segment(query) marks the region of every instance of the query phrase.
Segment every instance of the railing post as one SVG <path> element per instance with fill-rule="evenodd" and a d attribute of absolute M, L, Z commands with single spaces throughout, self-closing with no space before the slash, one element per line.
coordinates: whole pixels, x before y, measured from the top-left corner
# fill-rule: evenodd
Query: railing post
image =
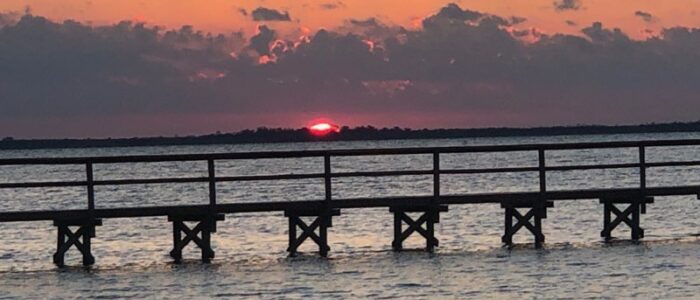
<path fill-rule="evenodd" d="M 538 159 L 539 177 L 540 193 L 544 194 L 546 191 L 546 175 L 545 156 L 545 152 L 544 148 L 539 148 L 538 151 Z"/>
<path fill-rule="evenodd" d="M 645 196 L 646 182 L 646 165 L 645 150 L 645 146 L 639 146 L 639 153 L 640 175 L 640 187 L 642 191 L 642 192 Z"/>
<path fill-rule="evenodd" d="M 86 165 L 86 182 L 87 186 L 88 206 L 88 210 L 90 211 L 91 217 L 95 217 L 93 215 L 95 207 L 94 183 L 93 165 L 91 162 L 87 162 Z"/>
<path fill-rule="evenodd" d="M 640 174 L 640 188 L 641 194 L 640 198 L 645 198 L 647 194 L 646 193 L 646 163 L 645 146 L 639 146 L 639 152 Z M 646 214 L 646 201 L 641 201 L 639 209 L 641 213 Z"/>
<path fill-rule="evenodd" d="M 208 159 L 207 161 L 208 169 L 209 197 L 211 209 L 214 211 L 216 207 L 216 184 L 215 167 L 214 160 L 212 159 Z"/>
<path fill-rule="evenodd" d="M 433 174 L 434 188 L 433 186 L 434 192 L 434 201 L 437 201 L 440 196 L 440 158 L 439 153 L 440 152 L 436 151 L 433 154 Z"/>
<path fill-rule="evenodd" d="M 542 228 L 542 219 L 547 217 L 546 211 L 549 203 L 554 204 L 551 202 L 547 203 L 546 195 L 547 189 L 545 153 L 545 149 L 541 146 L 538 150 L 538 164 L 540 183 L 540 192 L 541 196 L 539 200 L 535 202 L 534 208 L 535 210 L 534 215 L 534 227 L 535 229 L 533 233 L 535 237 L 535 247 L 538 248 L 542 247 L 542 243 L 544 243 L 545 239 Z"/>
<path fill-rule="evenodd" d="M 331 181 L 331 159 L 330 154 L 325 154 L 324 157 L 324 177 L 325 197 L 326 205 L 330 206 L 330 202 L 332 198 Z"/>

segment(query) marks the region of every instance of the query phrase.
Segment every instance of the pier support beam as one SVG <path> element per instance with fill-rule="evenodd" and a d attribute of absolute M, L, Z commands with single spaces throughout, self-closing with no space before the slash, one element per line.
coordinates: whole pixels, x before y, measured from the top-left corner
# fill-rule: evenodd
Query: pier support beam
<path fill-rule="evenodd" d="M 71 219 L 65 220 L 61 219 L 54 220 L 54 226 L 58 228 L 57 241 L 57 249 L 53 256 L 53 262 L 59 267 L 65 267 L 64 259 L 66 252 L 74 245 L 82 255 L 82 265 L 87 266 L 94 265 L 95 259 L 91 252 L 91 238 L 95 237 L 95 227 L 102 225 L 102 219 L 85 218 L 87 219 Z M 75 231 L 71 231 L 71 227 L 78 227 Z"/>
<path fill-rule="evenodd" d="M 285 211 L 285 215 L 289 220 L 289 245 L 287 249 L 290 256 L 296 256 L 298 247 L 309 238 L 317 244 L 319 248 L 319 255 L 326 257 L 329 251 L 327 231 L 329 227 L 332 227 L 332 217 L 340 215 L 340 209 L 319 209 L 317 210 L 291 210 Z M 301 217 L 315 217 L 311 223 L 307 224 Z M 297 236 L 297 228 L 301 229 L 301 234 Z M 318 228 L 318 234 L 315 232 Z"/>
<path fill-rule="evenodd" d="M 215 254 L 211 246 L 211 233 L 216 232 L 216 222 L 224 220 L 224 214 L 208 214 L 204 215 L 169 215 L 167 220 L 173 223 L 173 248 L 169 255 L 174 259 L 175 263 L 182 263 L 182 251 L 190 242 L 194 242 L 201 250 L 201 261 L 208 264 L 214 258 Z M 188 226 L 186 222 L 196 223 L 194 227 Z"/>
<path fill-rule="evenodd" d="M 628 225 L 631 230 L 631 240 L 637 240 L 644 237 L 644 230 L 640 226 L 640 214 L 646 214 L 646 204 L 654 201 L 653 197 L 636 197 L 634 198 L 608 198 L 600 199 L 600 203 L 604 205 L 604 216 L 603 229 L 601 232 L 601 236 L 608 242 L 612 237 L 612 231 L 623 222 Z M 617 207 L 621 204 L 627 204 L 627 207 L 623 210 L 621 210 Z M 612 218 L 614 214 L 614 219 Z"/>
<path fill-rule="evenodd" d="M 535 247 L 540 248 L 545 241 L 545 237 L 542 231 L 542 225 L 541 220 L 546 218 L 546 209 L 549 207 L 553 207 L 553 201 L 526 201 L 528 202 L 508 203 L 501 203 L 501 207 L 505 209 L 505 223 L 504 234 L 502 237 L 502 242 L 509 246 L 513 246 L 512 237 L 523 227 L 527 229 L 533 234 Z M 523 215 L 519 209 L 528 209 Z M 513 224 L 513 219 L 515 219 L 515 224 Z"/>
<path fill-rule="evenodd" d="M 390 207 L 390 212 L 394 213 L 394 238 L 392 242 L 392 247 L 394 251 L 399 251 L 403 250 L 403 241 L 410 237 L 413 233 L 417 232 L 426 239 L 426 251 L 432 253 L 439 244 L 439 242 L 434 233 L 434 224 L 439 222 L 439 213 L 448 211 L 447 205 L 440 205 L 438 206 L 394 206 Z M 411 218 L 407 213 L 423 213 L 416 219 Z M 408 226 L 404 231 L 402 227 L 405 222 Z"/>

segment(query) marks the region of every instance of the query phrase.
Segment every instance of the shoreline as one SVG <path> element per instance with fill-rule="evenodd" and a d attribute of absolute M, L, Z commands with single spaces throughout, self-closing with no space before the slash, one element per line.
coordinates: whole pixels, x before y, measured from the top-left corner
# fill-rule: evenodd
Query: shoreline
<path fill-rule="evenodd" d="M 344 141 L 404 140 L 423 139 L 449 139 L 491 137 L 525 137 L 548 136 L 626 134 L 667 133 L 700 132 L 700 121 L 695 122 L 628 125 L 596 125 L 564 126 L 521 128 L 510 127 L 459 129 L 412 129 L 395 127 L 391 128 L 377 128 L 370 126 L 365 126 L 350 128 L 345 126 L 337 133 L 331 133 L 322 137 L 311 135 L 306 128 L 295 129 L 281 128 L 259 128 L 255 130 L 246 130 L 230 133 L 219 133 L 195 136 L 108 138 L 23 139 L 15 139 L 11 137 L 0 139 L 0 150 L 62 149 L 67 148 L 105 148 L 128 147 L 167 146 L 198 145 L 246 144 L 290 143 L 309 142 Z"/>

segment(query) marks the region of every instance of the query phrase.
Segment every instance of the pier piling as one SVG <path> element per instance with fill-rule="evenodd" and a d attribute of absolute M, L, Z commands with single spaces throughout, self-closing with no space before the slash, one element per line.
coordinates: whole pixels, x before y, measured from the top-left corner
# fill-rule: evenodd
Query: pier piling
<path fill-rule="evenodd" d="M 390 212 L 394 213 L 394 238 L 392 242 L 392 247 L 394 251 L 399 251 L 403 250 L 403 242 L 414 233 L 417 232 L 426 239 L 426 251 L 433 253 L 435 247 L 439 246 L 439 240 L 435 237 L 434 230 L 434 224 L 439 223 L 439 213 L 448 211 L 448 205 L 440 205 L 438 206 L 394 206 L 390 207 Z M 408 213 L 421 213 L 417 219 L 413 219 Z M 403 228 L 404 223 L 409 226 L 404 231 Z"/>
<path fill-rule="evenodd" d="M 512 203 L 501 203 L 501 207 L 505 209 L 505 221 L 504 234 L 502 237 L 502 242 L 508 246 L 512 246 L 513 242 L 512 237 L 523 227 L 527 229 L 533 234 L 535 247 L 540 248 L 545 241 L 545 237 L 543 233 L 541 220 L 547 217 L 546 210 L 549 207 L 553 207 L 553 201 L 526 201 L 528 202 Z M 519 209 L 528 209 L 523 215 Z M 515 224 L 513 224 L 513 219 L 515 219 Z"/>
<path fill-rule="evenodd" d="M 332 217 L 340 215 L 340 209 L 322 209 L 320 210 L 289 210 L 285 211 L 285 215 L 289 220 L 289 245 L 287 249 L 290 256 L 296 256 L 298 248 L 303 242 L 309 238 L 317 244 L 319 248 L 319 254 L 325 258 L 330 250 L 328 243 L 327 229 L 332 226 Z M 301 217 L 314 217 L 313 221 L 308 224 Z M 302 230 L 301 234 L 297 236 L 297 228 Z M 318 228 L 318 234 L 315 232 Z"/>
<path fill-rule="evenodd" d="M 646 204 L 655 202 L 653 197 L 634 197 L 632 198 L 608 198 L 600 199 L 600 203 L 604 205 L 604 216 L 603 229 L 601 232 L 601 237 L 605 238 L 606 242 L 612 239 L 612 232 L 616 227 L 622 223 L 627 224 L 631 230 L 631 240 L 637 240 L 644 237 L 644 230 L 640 225 L 640 214 L 646 214 Z M 628 204 L 624 210 L 621 210 L 617 207 L 621 204 Z M 613 214 L 615 218 L 612 218 Z"/>
<path fill-rule="evenodd" d="M 216 222 L 224 220 L 224 214 L 209 215 L 169 215 L 167 220 L 173 223 L 173 248 L 169 255 L 174 259 L 175 263 L 182 263 L 182 251 L 190 242 L 194 242 L 201 250 L 201 258 L 202 262 L 207 263 L 211 262 L 215 255 L 211 245 L 211 233 L 216 232 Z M 189 227 L 186 222 L 191 222 L 197 224 L 193 227 Z"/>
<path fill-rule="evenodd" d="M 85 267 L 95 264 L 95 259 L 91 252 L 91 238 L 95 237 L 95 227 L 102 225 L 102 219 L 95 219 L 89 218 L 87 219 L 58 219 L 54 220 L 54 224 L 57 228 L 57 249 L 53 256 L 53 263 L 59 267 L 65 267 L 64 259 L 66 253 L 73 245 L 82 255 L 82 263 Z M 75 231 L 71 231 L 71 227 L 78 227 Z"/>

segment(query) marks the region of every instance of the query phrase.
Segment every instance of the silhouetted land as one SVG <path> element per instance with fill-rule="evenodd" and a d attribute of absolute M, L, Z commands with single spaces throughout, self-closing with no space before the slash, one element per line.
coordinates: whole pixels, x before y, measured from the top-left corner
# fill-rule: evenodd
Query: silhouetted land
<path fill-rule="evenodd" d="M 259 128 L 255 130 L 245 130 L 233 133 L 219 133 L 199 136 L 171 137 L 110 138 L 98 139 L 15 139 L 8 137 L 0 140 L 0 149 L 30 149 L 63 148 L 114 147 L 184 145 L 236 144 L 326 141 L 388 140 L 413 139 L 436 139 L 482 137 L 535 136 L 614 134 L 649 133 L 678 132 L 693 132 L 700 131 L 700 120 L 696 122 L 609 126 L 595 125 L 564 126 L 525 128 L 484 128 L 462 129 L 412 129 L 395 127 L 391 128 L 377 128 L 370 126 L 364 126 L 352 128 L 343 127 L 339 133 L 333 133 L 320 137 L 312 135 L 304 128 L 297 129 L 275 128 Z"/>

